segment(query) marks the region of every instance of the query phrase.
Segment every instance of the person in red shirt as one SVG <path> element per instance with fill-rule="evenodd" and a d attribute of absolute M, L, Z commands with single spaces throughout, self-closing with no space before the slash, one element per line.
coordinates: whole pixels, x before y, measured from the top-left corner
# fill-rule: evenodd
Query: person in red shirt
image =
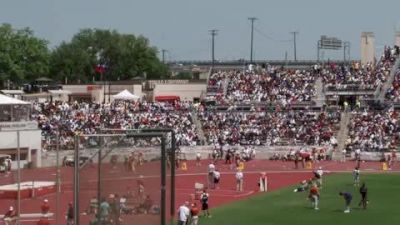
<path fill-rule="evenodd" d="M 196 203 L 193 203 L 191 208 L 190 211 L 191 217 L 191 221 L 190 225 L 196 225 L 198 224 L 200 209 L 198 208 Z"/>
<path fill-rule="evenodd" d="M 42 214 L 46 214 L 49 213 L 50 209 L 49 202 L 48 204 L 48 199 L 44 199 L 43 204 L 41 206 L 41 210 Z"/>
<path fill-rule="evenodd" d="M 315 210 L 319 210 L 318 206 L 319 200 L 320 194 L 319 196 L 319 191 L 317 185 L 314 184 L 310 189 L 309 194 L 309 198 L 312 203 L 313 206 Z"/>
<path fill-rule="evenodd" d="M 50 223 L 47 217 L 43 216 L 37 223 L 37 225 L 50 225 Z"/>
<path fill-rule="evenodd" d="M 8 225 L 15 224 L 15 223 L 17 216 L 16 212 L 15 212 L 13 207 L 11 206 L 10 206 L 8 211 L 5 213 L 3 218 L 5 225 Z"/>

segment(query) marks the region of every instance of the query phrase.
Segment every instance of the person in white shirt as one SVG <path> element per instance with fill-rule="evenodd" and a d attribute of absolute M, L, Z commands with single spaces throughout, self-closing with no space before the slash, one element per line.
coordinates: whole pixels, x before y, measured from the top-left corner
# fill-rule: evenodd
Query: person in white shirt
<path fill-rule="evenodd" d="M 183 205 L 179 207 L 178 212 L 178 225 L 186 225 L 187 222 L 190 215 L 189 203 L 187 200 Z"/>
<path fill-rule="evenodd" d="M 208 187 L 212 189 L 214 189 L 214 172 L 216 168 L 215 167 L 214 163 L 212 162 L 211 162 L 208 167 Z"/>
<path fill-rule="evenodd" d="M 346 162 L 346 153 L 347 153 L 346 149 L 343 149 L 342 152 L 342 162 Z"/>
<path fill-rule="evenodd" d="M 357 167 L 360 167 L 361 155 L 361 151 L 358 147 L 355 151 L 355 158 L 357 165 Z"/>
<path fill-rule="evenodd" d="M 196 166 L 201 166 L 201 155 L 198 151 L 196 154 Z"/>
<path fill-rule="evenodd" d="M 319 167 L 318 170 L 317 170 L 314 172 L 316 180 L 317 186 L 320 188 L 322 188 L 322 177 L 324 173 L 324 170 L 323 172 L 322 167 Z"/>
<path fill-rule="evenodd" d="M 354 187 L 355 186 L 359 186 L 360 180 L 360 171 L 358 167 L 356 167 L 353 172 Z"/>
<path fill-rule="evenodd" d="M 238 169 L 235 175 L 236 179 L 236 190 L 239 191 L 243 191 L 243 180 L 244 176 L 242 171 L 239 169 Z"/>
<path fill-rule="evenodd" d="M 219 189 L 220 176 L 220 172 L 216 169 L 214 172 L 214 187 L 217 189 Z"/>

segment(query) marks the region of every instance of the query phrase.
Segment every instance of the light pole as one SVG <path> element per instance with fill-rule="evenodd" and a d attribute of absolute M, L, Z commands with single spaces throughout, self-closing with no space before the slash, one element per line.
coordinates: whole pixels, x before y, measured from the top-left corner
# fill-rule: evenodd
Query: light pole
<path fill-rule="evenodd" d="M 165 53 L 169 51 L 165 49 L 162 49 L 162 63 L 165 64 Z"/>
<path fill-rule="evenodd" d="M 247 19 L 251 21 L 251 35 L 250 50 L 250 63 L 254 62 L 253 61 L 253 46 L 254 30 L 254 21 L 258 19 L 255 17 L 250 17 Z"/>
<path fill-rule="evenodd" d="M 294 50 L 294 61 L 297 61 L 297 56 L 296 41 L 296 35 L 300 32 L 296 31 L 294 31 L 289 33 L 293 34 L 293 38 Z"/>
<path fill-rule="evenodd" d="M 214 29 L 213 29 L 209 31 L 212 38 L 211 52 L 212 64 L 212 70 L 214 69 L 215 61 L 215 37 L 217 34 L 218 30 Z"/>

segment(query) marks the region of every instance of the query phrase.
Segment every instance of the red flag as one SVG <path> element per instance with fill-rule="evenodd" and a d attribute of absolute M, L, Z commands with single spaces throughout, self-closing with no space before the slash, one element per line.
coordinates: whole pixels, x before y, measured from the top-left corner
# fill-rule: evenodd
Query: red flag
<path fill-rule="evenodd" d="M 103 74 L 104 73 L 106 68 L 105 67 L 104 65 L 98 64 L 97 66 L 96 64 L 95 71 L 97 73 Z"/>

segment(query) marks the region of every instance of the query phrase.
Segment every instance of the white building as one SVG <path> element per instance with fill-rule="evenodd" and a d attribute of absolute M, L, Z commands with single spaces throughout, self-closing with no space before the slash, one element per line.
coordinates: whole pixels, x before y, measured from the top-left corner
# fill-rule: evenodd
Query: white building
<path fill-rule="evenodd" d="M 0 154 L 10 155 L 13 161 L 12 168 L 17 168 L 17 150 L 19 145 L 20 152 L 21 168 L 29 163 L 36 167 L 41 167 L 41 131 L 38 127 L 37 122 L 30 120 L 31 110 L 31 104 L 5 95 L 0 95 Z M 19 142 L 18 139 L 18 132 L 19 134 Z"/>

